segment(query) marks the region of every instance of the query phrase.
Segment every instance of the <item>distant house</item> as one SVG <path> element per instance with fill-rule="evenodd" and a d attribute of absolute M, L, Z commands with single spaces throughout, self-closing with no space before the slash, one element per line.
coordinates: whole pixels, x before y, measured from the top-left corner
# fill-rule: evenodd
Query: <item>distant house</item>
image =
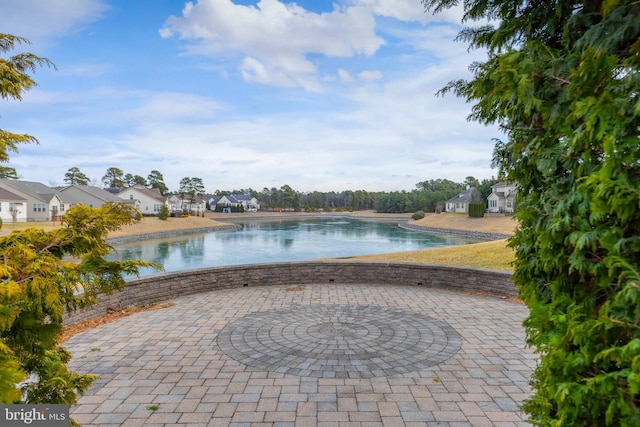
<path fill-rule="evenodd" d="M 171 213 L 182 209 L 182 201 L 179 196 L 175 195 L 172 195 L 167 198 L 167 205 Z"/>
<path fill-rule="evenodd" d="M 123 202 L 122 199 L 104 189 L 97 187 L 82 185 L 71 185 L 66 187 L 62 187 L 58 189 L 60 195 L 64 204 L 63 210 L 73 206 L 82 204 L 91 207 L 99 207 L 108 202 Z"/>
<path fill-rule="evenodd" d="M 206 201 L 202 198 L 196 196 L 192 197 L 189 195 L 185 195 L 185 197 L 181 199 L 180 195 L 173 195 L 167 198 L 167 205 L 171 212 L 182 211 L 193 214 L 200 214 L 206 210 Z"/>
<path fill-rule="evenodd" d="M 488 197 L 488 212 L 499 213 L 513 213 L 515 208 L 516 189 L 517 185 L 515 183 L 505 182 L 499 182 L 491 187 L 492 192 Z"/>
<path fill-rule="evenodd" d="M 206 210 L 206 201 L 201 198 L 196 196 L 192 197 L 187 195 L 182 201 L 182 210 L 192 213 L 199 214 Z"/>
<path fill-rule="evenodd" d="M 144 215 L 157 215 L 163 205 L 168 205 L 167 199 L 163 196 L 157 188 L 148 188 L 141 185 L 134 185 L 134 186 L 127 188 L 121 190 L 117 195 L 120 199 L 126 203 L 130 203 Z"/>
<path fill-rule="evenodd" d="M 45 221 L 58 220 L 64 212 L 65 207 L 57 190 L 47 186 L 38 182 L 6 179 L 0 179 L 0 188 L 4 189 L 17 196 L 25 203 L 21 206 L 14 204 L 13 208 L 18 210 L 21 221 Z M 17 199 L 16 201 L 6 201 L 9 203 L 18 203 Z"/>
<path fill-rule="evenodd" d="M 207 201 L 209 205 L 209 209 L 212 211 L 215 211 L 218 203 L 221 198 L 222 197 L 214 196 L 210 196 Z"/>
<path fill-rule="evenodd" d="M 0 187 L 0 217 L 3 223 L 14 222 L 27 222 L 27 211 L 26 207 L 27 199 Z"/>
<path fill-rule="evenodd" d="M 469 205 L 472 201 L 472 194 L 475 189 L 470 188 L 450 199 L 446 201 L 446 212 L 450 212 L 469 213 Z"/>
<path fill-rule="evenodd" d="M 260 207 L 257 199 L 249 195 L 225 195 L 220 198 L 217 202 L 219 205 L 235 207 L 237 208 L 241 206 L 245 212 L 256 212 Z"/>

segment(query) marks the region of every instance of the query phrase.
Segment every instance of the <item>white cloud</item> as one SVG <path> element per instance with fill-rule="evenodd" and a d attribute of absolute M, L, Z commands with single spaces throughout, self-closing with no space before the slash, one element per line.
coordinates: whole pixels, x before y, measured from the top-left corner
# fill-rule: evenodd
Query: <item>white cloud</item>
<path fill-rule="evenodd" d="M 65 36 L 82 28 L 86 25 L 101 18 L 108 8 L 106 0 L 2 0 L 0 16 L 0 27 L 3 32 L 28 38 L 35 45 L 43 45 L 48 38 Z"/>
<path fill-rule="evenodd" d="M 375 19 L 369 7 L 334 7 L 332 12 L 314 13 L 306 10 L 294 3 L 284 4 L 276 0 L 261 0 L 254 6 L 237 5 L 228 0 L 201 0 L 196 3 L 188 2 L 182 12 L 182 17 L 171 16 L 160 31 L 161 36 L 166 37 L 174 35 L 191 42 L 187 49 L 191 53 L 207 55 L 234 52 L 243 56 L 241 69 L 243 77 L 250 81 L 281 86 L 301 86 L 310 90 L 318 90 L 316 67 L 307 56 L 317 54 L 332 58 L 344 58 L 359 55 L 373 55 L 384 42 L 375 33 Z"/>
<path fill-rule="evenodd" d="M 150 122 L 159 121 L 165 121 L 169 122 L 178 120 L 210 118 L 213 117 L 215 112 L 227 108 L 219 102 L 210 98 L 191 94 L 163 92 L 153 94 L 144 97 L 142 106 L 126 113 L 126 117 L 137 120 L 145 120 Z"/>
<path fill-rule="evenodd" d="M 358 74 L 358 79 L 366 81 L 373 81 L 377 80 L 382 79 L 383 76 L 381 72 L 377 70 L 372 71 L 366 70 L 359 73 Z"/>
<path fill-rule="evenodd" d="M 354 77 L 346 70 L 342 69 L 338 69 L 338 76 L 340 80 L 344 83 L 350 83 L 355 81 Z"/>

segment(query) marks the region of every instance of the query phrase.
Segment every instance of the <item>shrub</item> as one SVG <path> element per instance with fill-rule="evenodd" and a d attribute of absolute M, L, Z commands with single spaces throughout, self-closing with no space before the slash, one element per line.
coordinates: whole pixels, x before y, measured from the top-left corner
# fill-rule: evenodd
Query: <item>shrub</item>
<path fill-rule="evenodd" d="M 158 215 L 157 215 L 160 220 L 165 220 L 169 217 L 170 213 L 168 208 L 166 205 L 162 205 L 159 210 Z"/>
<path fill-rule="evenodd" d="M 412 219 L 414 220 L 418 220 L 421 219 L 425 217 L 425 212 L 421 210 L 420 210 L 416 212 L 412 215 Z"/>
<path fill-rule="evenodd" d="M 470 203 L 469 206 L 469 212 L 468 212 L 470 217 L 484 217 L 485 206 L 484 203 Z"/>

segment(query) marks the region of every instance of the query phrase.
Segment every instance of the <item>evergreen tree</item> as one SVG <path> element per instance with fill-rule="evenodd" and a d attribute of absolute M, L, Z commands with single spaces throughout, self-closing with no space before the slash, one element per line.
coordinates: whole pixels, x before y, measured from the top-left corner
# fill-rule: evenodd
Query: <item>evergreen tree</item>
<path fill-rule="evenodd" d="M 156 170 L 152 170 L 147 178 L 147 185 L 151 188 L 157 188 L 163 196 L 168 192 L 168 188 L 165 184 L 163 174 Z"/>
<path fill-rule="evenodd" d="M 82 394 L 96 377 L 92 375 L 81 375 L 67 370 L 66 364 L 70 359 L 69 353 L 57 344 L 62 332 L 62 319 L 64 312 L 93 304 L 98 292 L 110 292 L 124 288 L 125 282 L 122 274 L 137 274 L 139 267 L 154 265 L 143 261 L 110 262 L 103 258 L 113 249 L 104 240 L 109 232 L 134 222 L 138 213 L 132 207 L 119 203 L 107 203 L 98 209 L 79 204 L 66 212 L 62 220 L 62 227 L 53 231 L 31 228 L 14 232 L 0 239 L 0 276 L 2 280 L 0 291 L 0 380 L 0 400 L 4 403 L 22 402 L 29 403 L 55 403 L 74 404 L 78 393 Z M 28 382 L 17 385 L 28 377 Z"/>
<path fill-rule="evenodd" d="M 55 68 L 54 64 L 46 58 L 43 58 L 30 53 L 18 53 L 18 54 L 5 58 L 0 57 L 0 98 L 21 100 L 23 92 L 27 91 L 38 85 L 28 73 L 35 72 L 36 68 L 44 65 Z M 0 129 L 0 162 L 5 163 L 9 161 L 9 152 L 17 152 L 17 145 L 23 143 L 38 143 L 38 140 L 33 136 L 25 134 L 17 134 Z M 27 39 L 7 34 L 0 33 L 0 55 L 9 52 L 15 48 L 17 44 L 31 44 Z"/>
<path fill-rule="evenodd" d="M 90 179 L 83 173 L 82 173 L 78 167 L 71 167 L 66 173 L 64 178 L 64 182 L 70 185 L 89 185 Z"/>
<path fill-rule="evenodd" d="M 507 140 L 496 143 L 495 162 L 500 166 L 501 177 L 518 183 L 518 228 L 510 243 L 517 250 L 513 280 L 531 313 L 525 323 L 528 342 L 536 348 L 540 360 L 532 379 L 534 394 L 524 406 L 534 424 L 548 426 L 640 426 L 640 190 L 640 160 L 639 139 L 640 119 L 640 2 L 631 0 L 530 2 L 522 0 L 470 0 L 464 2 L 465 20 L 491 19 L 497 24 L 462 30 L 458 38 L 488 50 L 488 60 L 471 66 L 474 76 L 470 81 L 453 81 L 446 87 L 473 104 L 471 119 L 487 124 L 497 122 L 506 132 Z M 422 0 L 426 7 L 438 11 L 459 3 L 452 0 Z"/>
<path fill-rule="evenodd" d="M 125 186 L 124 173 L 120 168 L 115 167 L 111 167 L 107 169 L 106 174 L 102 177 L 102 181 L 105 186 L 112 188 L 122 188 Z"/>

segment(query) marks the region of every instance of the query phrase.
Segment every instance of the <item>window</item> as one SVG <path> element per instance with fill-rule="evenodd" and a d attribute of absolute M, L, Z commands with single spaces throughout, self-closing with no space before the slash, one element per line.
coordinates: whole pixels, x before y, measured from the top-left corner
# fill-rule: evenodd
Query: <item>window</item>
<path fill-rule="evenodd" d="M 34 203 L 33 206 L 33 212 L 45 212 L 46 210 L 46 204 L 40 203 Z"/>
<path fill-rule="evenodd" d="M 129 196 L 130 200 L 133 200 L 134 196 L 133 194 L 130 194 L 130 198 Z"/>
<path fill-rule="evenodd" d="M 61 203 L 60 206 L 60 212 L 64 212 L 65 206 L 64 208 L 64 204 Z"/>
<path fill-rule="evenodd" d="M 0 201 L 0 213 L 2 210 L 2 204 Z"/>
<path fill-rule="evenodd" d="M 159 212 L 161 207 L 161 204 L 154 204 L 153 211 L 155 212 Z"/>
<path fill-rule="evenodd" d="M 507 200 L 506 204 L 507 208 L 512 208 L 512 201 L 511 199 L 507 199 Z"/>

